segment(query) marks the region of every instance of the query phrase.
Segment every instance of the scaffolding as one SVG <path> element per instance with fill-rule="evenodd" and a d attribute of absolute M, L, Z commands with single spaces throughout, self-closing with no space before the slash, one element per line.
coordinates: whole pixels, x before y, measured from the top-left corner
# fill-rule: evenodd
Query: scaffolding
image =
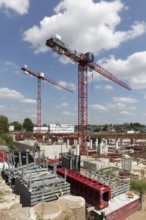
<path fill-rule="evenodd" d="M 111 189 L 111 198 L 114 198 L 116 196 L 126 192 L 130 189 L 130 183 L 127 182 L 115 177 L 112 175 L 107 175 L 106 172 L 109 171 L 110 171 L 110 168 L 105 168 L 107 169 L 100 170 L 99 172 L 93 171 L 92 170 L 90 174 L 87 175 L 92 179 L 97 180 L 102 183 L 108 185 Z M 116 172 L 117 172 L 117 169 L 112 168 L 111 167 L 111 171 Z"/>
<path fill-rule="evenodd" d="M 56 173 L 56 165 L 54 165 L 54 167 L 53 171 L 48 170 L 48 167 L 43 166 L 46 164 L 38 163 L 29 163 L 28 156 L 28 154 L 26 154 L 26 164 L 22 166 L 22 160 L 20 152 L 19 155 L 19 163 L 17 163 L 17 167 L 14 166 L 14 152 L 8 152 L 8 167 L 3 169 L 3 176 L 7 183 L 13 188 L 15 193 L 19 195 L 20 195 L 20 203 L 21 203 L 23 207 L 30 207 L 35 205 L 41 202 L 47 202 L 56 200 L 61 196 L 70 194 L 70 184 L 68 183 L 61 177 Z"/>

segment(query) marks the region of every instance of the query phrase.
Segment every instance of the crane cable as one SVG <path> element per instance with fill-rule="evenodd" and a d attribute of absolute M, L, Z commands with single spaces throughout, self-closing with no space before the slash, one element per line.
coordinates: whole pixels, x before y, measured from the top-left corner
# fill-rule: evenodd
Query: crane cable
<path fill-rule="evenodd" d="M 92 96 L 93 94 L 93 72 L 92 74 Z"/>

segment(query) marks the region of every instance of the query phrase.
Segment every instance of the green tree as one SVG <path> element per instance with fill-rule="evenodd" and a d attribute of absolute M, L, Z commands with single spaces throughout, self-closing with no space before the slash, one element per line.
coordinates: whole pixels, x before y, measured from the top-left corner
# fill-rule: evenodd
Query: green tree
<path fill-rule="evenodd" d="M 9 125 L 8 118 L 5 116 L 4 115 L 0 115 L 0 134 L 3 134 L 8 132 Z"/>
<path fill-rule="evenodd" d="M 14 131 L 21 131 L 23 126 L 21 126 L 23 125 L 16 121 L 13 122 L 9 124 L 14 126 Z"/>
<path fill-rule="evenodd" d="M 0 145 L 6 145 L 6 142 L 0 134 Z"/>
<path fill-rule="evenodd" d="M 131 188 L 138 191 L 143 193 L 146 192 L 146 178 L 142 179 L 138 180 L 138 179 L 131 180 Z"/>
<path fill-rule="evenodd" d="M 93 131 L 94 132 L 100 132 L 102 130 L 98 127 L 95 127 Z"/>
<path fill-rule="evenodd" d="M 23 123 L 23 127 L 25 130 L 25 131 L 29 132 L 33 131 L 33 124 L 30 118 L 25 118 Z"/>
<path fill-rule="evenodd" d="M 1 134 L 0 139 L 0 144 L 4 145 L 12 149 L 14 148 L 14 143 L 12 137 L 11 137 L 7 134 Z"/>
<path fill-rule="evenodd" d="M 107 131 L 107 127 L 109 126 L 105 125 L 104 125 L 102 129 L 102 131 Z"/>

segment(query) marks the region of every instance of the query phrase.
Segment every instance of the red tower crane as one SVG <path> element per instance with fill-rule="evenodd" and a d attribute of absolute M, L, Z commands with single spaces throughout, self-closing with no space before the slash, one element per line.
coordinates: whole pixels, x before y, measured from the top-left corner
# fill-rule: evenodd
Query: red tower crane
<path fill-rule="evenodd" d="M 44 73 L 37 73 L 33 72 L 30 70 L 25 66 L 26 67 L 22 67 L 21 70 L 23 70 L 26 75 L 31 75 L 37 78 L 38 80 L 38 87 L 37 102 L 37 131 L 39 135 L 41 132 L 41 80 L 43 80 L 55 85 L 56 86 L 57 86 L 70 92 L 74 92 L 72 90 L 68 88 L 53 80 L 47 77 L 46 77 Z"/>
<path fill-rule="evenodd" d="M 125 88 L 129 90 L 131 90 L 131 89 L 127 84 L 123 82 L 113 75 L 111 73 L 95 63 L 94 62 L 94 56 L 92 53 L 88 52 L 84 54 L 70 49 L 68 47 L 65 43 L 61 41 L 61 37 L 57 35 L 50 38 L 46 41 L 46 45 L 51 48 L 54 51 L 61 55 L 64 55 L 68 57 L 73 61 L 78 63 L 78 134 L 79 140 L 81 140 L 80 150 L 81 154 L 87 154 L 88 150 L 87 145 L 87 135 L 88 115 L 88 102 L 87 104 L 88 98 L 88 78 L 87 71 L 88 67 L 93 70 L 97 72 L 116 83 Z"/>

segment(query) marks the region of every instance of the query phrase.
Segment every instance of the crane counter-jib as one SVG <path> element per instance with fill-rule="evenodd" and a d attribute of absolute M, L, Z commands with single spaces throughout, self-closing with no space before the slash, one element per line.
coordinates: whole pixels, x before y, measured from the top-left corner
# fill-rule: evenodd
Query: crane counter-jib
<path fill-rule="evenodd" d="M 78 51 L 70 50 L 66 44 L 59 39 L 56 38 L 56 37 L 53 37 L 49 38 L 46 42 L 46 46 L 50 47 L 51 49 L 52 47 L 52 50 L 61 55 L 64 55 L 68 57 L 74 61 L 75 62 L 81 62 L 79 61 L 83 60 L 84 54 L 80 53 L 76 52 Z"/>

